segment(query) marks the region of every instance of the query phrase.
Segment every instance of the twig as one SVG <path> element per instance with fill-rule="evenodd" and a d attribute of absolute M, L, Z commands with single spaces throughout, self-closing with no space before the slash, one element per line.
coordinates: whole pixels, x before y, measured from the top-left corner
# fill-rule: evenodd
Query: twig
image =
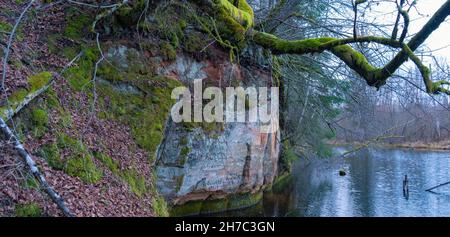
<path fill-rule="evenodd" d="M 447 185 L 450 184 L 450 182 L 447 182 L 443 183 L 433 187 L 426 190 L 424 191 L 435 193 L 431 190 Z"/>
<path fill-rule="evenodd" d="M 5 86 L 6 77 L 7 73 L 7 68 L 8 60 L 12 44 L 14 39 L 15 33 L 26 13 L 31 7 L 35 1 L 36 0 L 31 0 L 22 12 L 16 21 L 14 26 L 10 33 L 7 45 L 4 51 L 2 74 L 1 89 L 5 97 L 8 109 L 12 109 L 10 104 L 8 98 Z M 14 122 L 13 124 L 13 129 L 14 127 Z"/>
<path fill-rule="evenodd" d="M 24 159 L 28 167 L 31 171 L 34 176 L 38 181 L 45 191 L 61 210 L 65 216 L 72 217 L 73 215 L 69 210 L 65 204 L 64 200 L 47 182 L 45 178 L 38 168 L 36 164 L 32 158 L 29 154 L 25 149 L 21 143 L 13 133 L 2 118 L 0 116 L 0 128 L 5 135 L 7 140 L 9 140 L 13 142 L 14 147 L 18 152 L 20 156 Z"/>
<path fill-rule="evenodd" d="M 4 116 L 3 117 L 5 121 L 9 121 L 11 119 L 24 108 L 31 102 L 42 94 L 50 87 L 55 83 L 54 79 L 51 79 L 48 83 L 36 91 L 28 95 L 18 104 L 16 108 L 9 108 L 4 112 L 0 116 Z M 77 56 L 68 63 L 61 71 L 62 72 L 56 73 L 59 75 L 65 72 L 69 66 L 70 67 L 83 53 L 84 52 L 80 52 Z"/>
<path fill-rule="evenodd" d="M 212 41 L 201 50 L 199 51 L 202 52 L 203 52 L 210 46 L 217 41 L 215 39 Z"/>
<path fill-rule="evenodd" d="M 98 97 L 96 87 L 97 74 L 98 68 L 101 62 L 105 60 L 105 57 L 101 48 L 100 42 L 99 39 L 100 34 L 97 31 L 96 36 L 96 41 L 97 47 L 100 53 L 100 57 L 95 64 L 95 65 L 91 82 L 92 82 L 93 86 L 93 100 L 90 113 L 89 120 L 87 123 L 87 125 L 89 125 L 92 121 L 93 116 L 95 116 L 95 110 L 96 104 Z M 86 129 L 87 127 L 87 126 L 85 127 Z"/>
<path fill-rule="evenodd" d="M 39 170 L 36 164 L 33 159 L 25 149 L 23 145 L 15 135 L 13 131 L 9 128 L 5 121 L 0 116 L 0 128 L 6 137 L 6 140 L 12 141 L 16 150 L 17 150 L 19 154 L 24 160 L 31 172 L 38 181 L 45 191 L 61 210 L 65 216 L 71 217 L 73 215 L 69 210 L 65 204 L 64 200 L 48 183 L 43 175 Z M 25 8 L 17 19 L 15 24 L 10 34 L 7 46 L 5 50 L 5 54 L 3 60 L 3 68 L 1 85 L 1 89 L 6 96 L 7 106 L 12 109 L 7 96 L 5 88 L 5 84 L 7 72 L 7 64 L 10 51 L 14 38 L 17 29 L 28 10 L 29 10 L 35 1 L 36 0 L 31 0 Z M 45 91 L 45 85 L 42 91 Z"/>
<path fill-rule="evenodd" d="M 70 3 L 83 6 L 100 9 L 104 9 L 117 7 L 119 4 L 119 3 L 108 5 L 99 5 L 87 3 L 71 0 L 66 0 Z"/>
<path fill-rule="evenodd" d="M 110 15 L 120 8 L 121 7 L 129 2 L 128 0 L 124 0 L 120 3 L 117 3 L 116 5 L 101 13 L 97 15 L 91 26 L 91 32 L 95 32 L 95 28 L 97 23 L 102 19 Z"/>
<path fill-rule="evenodd" d="M 344 152 L 341 156 L 342 157 L 344 157 L 352 153 L 354 153 L 363 149 L 367 147 L 372 143 L 375 143 L 381 140 L 392 138 L 401 138 L 402 136 L 389 135 L 387 136 L 379 136 L 369 140 L 367 142 L 360 145 L 354 149 L 353 149 L 349 151 Z"/>

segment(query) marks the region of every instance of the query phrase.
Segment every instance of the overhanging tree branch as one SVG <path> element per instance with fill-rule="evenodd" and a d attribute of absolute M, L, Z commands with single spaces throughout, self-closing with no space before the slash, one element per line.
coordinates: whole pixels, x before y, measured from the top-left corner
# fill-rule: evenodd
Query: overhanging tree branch
<path fill-rule="evenodd" d="M 251 36 L 254 42 L 268 49 L 277 54 L 296 54 L 319 53 L 328 50 L 342 60 L 345 64 L 356 72 L 365 79 L 368 85 L 379 88 L 385 84 L 387 79 L 405 62 L 410 58 L 418 67 L 422 74 L 427 93 L 443 93 L 450 94 L 450 91 L 440 86 L 447 85 L 450 83 L 436 82 L 432 82 L 429 76 L 429 71 L 413 53 L 440 25 L 450 13 L 450 0 L 447 0 L 431 18 L 421 30 L 412 38 L 408 44 L 404 44 L 400 41 L 394 39 L 375 37 L 353 37 L 353 39 L 338 39 L 325 37 L 321 38 L 302 40 L 283 40 L 273 35 L 262 32 L 254 31 L 246 28 L 247 35 Z M 366 57 L 361 53 L 355 50 L 347 44 L 357 42 L 374 42 L 402 49 L 388 64 L 381 68 L 376 67 L 369 63 Z M 239 7 L 235 6 L 227 0 L 216 1 L 212 3 L 215 7 L 222 8 L 238 24 L 242 24 L 242 18 L 249 9 L 240 7 L 245 0 L 239 0 Z M 355 5 L 366 2 L 363 0 L 356 0 Z M 406 31 L 404 30 L 401 37 L 402 40 L 406 35 Z M 253 19 L 247 21 L 253 22 Z"/>

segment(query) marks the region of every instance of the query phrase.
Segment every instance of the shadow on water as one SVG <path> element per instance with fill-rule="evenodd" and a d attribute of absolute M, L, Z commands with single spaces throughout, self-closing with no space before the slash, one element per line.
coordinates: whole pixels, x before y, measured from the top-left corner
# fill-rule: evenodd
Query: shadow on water
<path fill-rule="evenodd" d="M 402 149 L 380 149 L 371 148 L 361 151 L 348 158 L 333 158 L 316 160 L 308 164 L 304 161 L 298 161 L 293 168 L 293 182 L 281 190 L 266 192 L 262 202 L 252 208 L 226 213 L 218 214 L 222 216 L 450 216 L 450 185 L 446 185 L 433 190 L 436 193 L 426 192 L 425 190 L 436 185 L 450 181 L 450 153 L 446 152 L 422 151 Z M 408 181 L 409 195 L 407 199 L 403 194 L 403 183 L 405 175 L 408 175 Z M 347 176 L 339 176 L 339 170 L 346 170 Z M 343 152 L 345 148 L 336 148 L 337 153 Z"/>

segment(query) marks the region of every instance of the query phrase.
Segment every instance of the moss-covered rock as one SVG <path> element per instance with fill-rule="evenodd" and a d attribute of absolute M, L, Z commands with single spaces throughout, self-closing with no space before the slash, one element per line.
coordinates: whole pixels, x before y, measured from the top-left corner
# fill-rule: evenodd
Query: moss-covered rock
<path fill-rule="evenodd" d="M 135 0 L 133 1 L 129 1 L 127 5 L 123 6 L 115 13 L 115 17 L 119 25 L 127 27 L 132 27 L 139 23 L 138 21 L 142 19 L 141 15 L 146 5 L 147 0 Z"/>
<path fill-rule="evenodd" d="M 188 147 L 187 146 L 183 147 L 180 151 L 180 156 L 184 158 L 190 153 L 191 149 Z"/>
<path fill-rule="evenodd" d="M 207 44 L 206 43 L 198 34 L 194 33 L 193 33 L 186 36 L 184 42 L 183 41 L 184 49 L 184 50 L 190 53 L 197 53 L 201 51 Z"/>
<path fill-rule="evenodd" d="M 170 212 L 170 216 L 186 216 L 195 215 L 216 213 L 230 211 L 244 208 L 252 206 L 258 204 L 262 199 L 262 193 L 261 193 L 250 194 L 252 193 L 242 194 L 236 194 L 224 199 L 203 200 L 195 201 L 190 201 L 184 204 L 171 207 Z"/>
<path fill-rule="evenodd" d="M 292 184 L 294 180 L 292 175 L 289 173 L 287 172 L 281 175 L 282 176 L 277 177 L 273 184 L 271 188 L 273 192 L 278 193 L 283 192 L 281 191 L 286 190 L 287 187 Z"/>
<path fill-rule="evenodd" d="M 180 82 L 171 78 L 162 76 L 154 76 L 152 71 L 148 71 L 129 66 L 125 69 L 121 70 L 109 64 L 105 64 L 100 67 L 98 74 L 104 81 L 98 83 L 97 89 L 102 99 L 99 103 L 102 108 L 99 117 L 105 119 L 113 119 L 130 126 L 133 137 L 139 146 L 150 152 L 150 158 L 153 159 L 157 147 L 162 140 L 165 122 L 168 117 L 170 110 L 175 101 L 171 99 L 171 93 L 173 88 L 182 85 Z M 138 55 L 131 56 L 127 53 L 127 65 L 141 64 L 145 65 L 147 63 Z"/>

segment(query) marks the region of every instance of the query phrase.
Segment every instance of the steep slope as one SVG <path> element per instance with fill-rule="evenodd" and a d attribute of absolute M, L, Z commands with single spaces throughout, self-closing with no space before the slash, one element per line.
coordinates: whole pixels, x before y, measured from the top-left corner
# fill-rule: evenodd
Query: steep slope
<path fill-rule="evenodd" d="M 128 21 L 126 9 L 105 20 L 98 35 L 88 31 L 97 14 L 92 8 L 68 4 L 54 4 L 37 1 L 20 26 L 9 57 L 5 84 L 6 92 L 2 93 L 0 110 L 4 119 L 12 118 L 9 123 L 38 164 L 48 181 L 64 199 L 69 209 L 77 216 L 168 216 L 168 206 L 194 201 L 226 199 L 212 203 L 217 207 L 198 206 L 193 212 L 175 208 L 172 214 L 190 214 L 239 208 L 253 204 L 260 200 L 262 190 L 273 182 L 278 170 L 279 133 L 263 134 L 256 131 L 258 124 L 225 124 L 209 123 L 175 124 L 169 119 L 169 112 L 175 101 L 171 99 L 171 89 L 182 85 L 189 86 L 193 79 L 203 79 L 205 84 L 213 86 L 270 86 L 273 82 L 267 63 L 260 62 L 261 52 L 243 55 L 239 63 L 235 54 L 225 48 L 210 35 L 198 28 L 198 24 L 186 14 L 168 14 L 185 8 L 156 9 L 140 27 L 138 32 Z M 2 156 L 0 170 L 0 216 L 58 216 L 62 214 L 41 189 L 9 143 L 3 141 L 0 146 Z M 0 25 L 3 31 L 9 31 L 26 3 L 0 0 Z M 0 33 L 0 41 L 4 43 L 8 34 Z M 209 183 L 199 184 L 207 178 Z"/>

